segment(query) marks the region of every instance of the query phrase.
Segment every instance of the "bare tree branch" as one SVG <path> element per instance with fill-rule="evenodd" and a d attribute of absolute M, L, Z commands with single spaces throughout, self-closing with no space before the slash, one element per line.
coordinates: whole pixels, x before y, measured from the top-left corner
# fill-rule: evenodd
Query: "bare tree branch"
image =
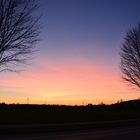
<path fill-rule="evenodd" d="M 125 39 L 125 41 L 121 48 L 121 54 L 120 52 L 121 59 L 121 63 L 120 67 L 123 75 L 122 76 L 124 80 L 140 88 L 140 24 L 138 24 L 138 26 L 128 32 L 127 33 Z"/>
<path fill-rule="evenodd" d="M 16 69 L 13 69 L 13 65 L 24 64 L 26 64 L 26 62 L 30 57 L 34 51 L 36 43 L 39 41 L 40 26 L 39 21 L 40 17 L 36 17 L 34 13 L 35 11 L 38 7 L 34 0 L 0 0 L 0 71 L 6 70 L 11 71 L 16 71 Z"/>

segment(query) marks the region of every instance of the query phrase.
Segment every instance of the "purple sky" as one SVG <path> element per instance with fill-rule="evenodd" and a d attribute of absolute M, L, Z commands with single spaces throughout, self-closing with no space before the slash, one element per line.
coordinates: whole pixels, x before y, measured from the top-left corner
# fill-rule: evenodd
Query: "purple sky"
<path fill-rule="evenodd" d="M 41 11 L 43 14 L 42 22 L 43 24 L 42 41 L 40 43 L 42 47 L 41 53 L 51 59 L 56 59 L 60 61 L 66 57 L 79 57 L 77 56 L 83 57 L 89 59 L 94 62 L 103 63 L 107 64 L 115 70 L 118 69 L 119 61 L 119 50 L 126 32 L 133 27 L 139 22 L 140 18 L 140 0 L 44 0 L 41 4 Z"/>
<path fill-rule="evenodd" d="M 11 100 L 14 102 L 17 100 L 23 102 L 16 97 L 24 98 L 24 103 L 26 97 L 30 97 L 38 103 L 42 100 L 58 99 L 56 100 L 49 103 L 66 103 L 66 98 L 72 99 L 75 98 L 75 104 L 81 102 L 86 98 L 86 102 L 92 102 L 90 99 L 92 98 L 98 102 L 102 101 L 107 102 L 112 102 L 122 98 L 125 99 L 136 98 L 140 95 L 136 91 L 131 90 L 126 86 L 125 88 L 125 83 L 121 82 L 119 66 L 120 58 L 119 53 L 121 45 L 126 32 L 127 31 L 137 25 L 140 20 L 140 0 L 41 0 L 39 12 L 43 15 L 41 20 L 42 24 L 41 40 L 38 44 L 38 48 L 39 52 L 36 53 L 36 57 L 32 65 L 27 68 L 27 71 L 20 74 L 11 73 L 1 74 L 2 79 L 0 80 L 1 84 L 1 96 L 5 102 Z M 102 96 L 101 100 L 98 99 Z M 110 79 L 107 79 L 108 75 Z M 70 101 L 69 104 L 73 104 Z M 136 92 L 136 94 L 132 93 Z"/>

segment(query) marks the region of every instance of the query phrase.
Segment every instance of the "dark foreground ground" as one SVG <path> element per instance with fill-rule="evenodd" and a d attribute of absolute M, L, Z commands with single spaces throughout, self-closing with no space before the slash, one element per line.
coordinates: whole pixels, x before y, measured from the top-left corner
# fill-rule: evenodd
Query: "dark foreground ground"
<path fill-rule="evenodd" d="M 109 121 L 136 119 L 140 119 L 140 100 L 132 100 L 130 101 L 124 102 L 120 102 L 115 104 L 109 105 L 102 104 L 98 105 L 94 105 L 90 104 L 86 106 L 75 106 L 55 105 L 47 105 L 17 104 L 3 104 L 5 103 L 0 104 L 0 125 L 2 124 L 6 125 L 13 124 L 49 124 L 64 123 L 85 122 L 94 122 Z"/>
<path fill-rule="evenodd" d="M 122 102 L 110 105 L 103 105 L 105 104 L 98 105 L 94 105 L 90 104 L 86 106 L 70 106 L 48 105 L 29 105 L 23 104 L 25 105 L 13 104 L 3 104 L 5 103 L 0 104 L 0 140 L 102 140 L 140 140 L 140 100 L 131 100 L 133 101 Z"/>
<path fill-rule="evenodd" d="M 88 131 L 88 129 L 64 131 L 56 132 L 37 133 L 20 134 L 8 135 L 2 136 L 1 135 L 0 140 L 139 140 L 140 138 L 140 125 L 128 125 L 130 126 L 126 126 L 112 127 L 113 128 L 109 127 L 105 128 L 89 129 Z"/>

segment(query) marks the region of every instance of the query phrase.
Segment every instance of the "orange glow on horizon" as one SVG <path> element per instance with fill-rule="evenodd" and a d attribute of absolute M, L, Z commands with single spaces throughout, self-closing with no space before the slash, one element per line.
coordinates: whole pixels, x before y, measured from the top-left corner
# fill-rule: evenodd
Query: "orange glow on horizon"
<path fill-rule="evenodd" d="M 53 61 L 49 62 L 44 62 L 44 59 L 38 62 L 38 69 L 31 70 L 27 70 L 27 71 L 20 74 L 15 74 L 15 73 L 4 75 L 1 74 L 2 79 L 0 80 L 1 84 L 1 102 L 13 103 L 25 103 L 28 96 L 30 99 L 30 103 L 37 103 L 41 104 L 45 103 L 50 104 L 67 104 L 78 105 L 83 103 L 88 104 L 88 103 L 97 104 L 103 102 L 108 104 L 116 102 L 121 99 L 125 100 L 134 99 L 139 97 L 139 93 L 135 90 L 133 90 L 125 86 L 125 83 L 121 82 L 120 75 L 109 70 L 95 64 L 92 64 L 85 60 L 81 59 L 75 60 L 76 59 L 70 60 L 66 60 L 60 63 L 54 62 Z"/>

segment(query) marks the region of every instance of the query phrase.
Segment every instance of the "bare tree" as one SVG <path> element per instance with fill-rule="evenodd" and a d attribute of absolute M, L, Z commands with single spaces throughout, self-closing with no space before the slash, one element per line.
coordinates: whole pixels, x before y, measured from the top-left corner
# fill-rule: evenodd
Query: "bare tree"
<path fill-rule="evenodd" d="M 140 88 L 140 24 L 138 24 L 138 26 L 127 32 L 125 39 L 125 41 L 123 45 L 122 46 L 120 56 L 121 54 L 121 70 L 123 75 L 122 76 L 125 81 L 127 81 L 132 84 Z"/>
<path fill-rule="evenodd" d="M 14 66 L 18 66 L 20 64 L 26 64 L 27 60 L 30 60 L 31 55 L 34 51 L 35 46 L 37 41 L 39 41 L 40 26 L 39 22 L 38 22 L 40 18 L 35 16 L 35 10 L 39 7 L 35 4 L 34 0 L 0 0 L 0 71 L 6 71 L 4 70 L 12 71 L 16 71 L 16 67 Z"/>

